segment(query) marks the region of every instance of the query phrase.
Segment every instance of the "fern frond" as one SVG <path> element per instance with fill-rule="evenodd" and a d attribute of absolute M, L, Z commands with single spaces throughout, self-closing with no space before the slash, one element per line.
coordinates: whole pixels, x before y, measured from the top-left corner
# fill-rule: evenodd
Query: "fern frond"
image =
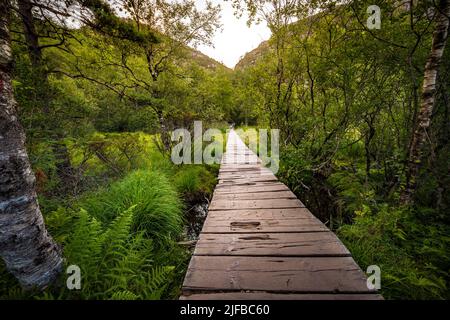
<path fill-rule="evenodd" d="M 136 300 L 140 297 L 129 291 L 125 290 L 123 291 L 116 292 L 111 296 L 110 300 Z"/>

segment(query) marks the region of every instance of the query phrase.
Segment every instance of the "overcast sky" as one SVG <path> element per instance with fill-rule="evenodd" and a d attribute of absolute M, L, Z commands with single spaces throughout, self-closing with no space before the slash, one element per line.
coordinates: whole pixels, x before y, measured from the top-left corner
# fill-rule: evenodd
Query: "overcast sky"
<path fill-rule="evenodd" d="M 233 13 L 233 9 L 229 1 L 217 0 L 211 0 L 215 4 L 220 4 L 222 8 L 221 16 L 222 27 L 222 31 L 218 30 L 213 40 L 214 44 L 214 48 L 203 46 L 199 46 L 197 49 L 218 61 L 223 63 L 228 67 L 233 68 L 243 55 L 257 47 L 262 41 L 267 40 L 270 36 L 270 31 L 265 24 L 253 25 L 249 28 L 246 24 L 247 19 L 246 15 L 239 19 L 236 18 Z M 202 7 L 206 0 L 196 0 L 198 7 Z"/>

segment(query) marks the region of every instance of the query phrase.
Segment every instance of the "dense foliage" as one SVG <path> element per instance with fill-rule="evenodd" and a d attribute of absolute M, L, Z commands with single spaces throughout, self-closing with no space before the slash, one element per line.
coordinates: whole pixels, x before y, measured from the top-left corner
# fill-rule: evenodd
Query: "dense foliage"
<path fill-rule="evenodd" d="M 434 109 L 412 203 L 403 203 L 400 197 L 406 186 L 411 142 L 416 125 L 425 65 L 430 49 L 435 21 L 430 18 L 433 9 L 428 1 L 409 1 L 409 7 L 394 1 L 378 1 L 383 13 L 381 30 L 370 30 L 365 27 L 366 9 L 371 1 L 303 1 L 232 0 L 239 10 L 247 8 L 251 20 L 265 19 L 273 36 L 244 58 L 233 71 L 193 49 L 189 45 L 209 42 L 218 24 L 218 8 L 209 4 L 204 12 L 197 11 L 193 1 L 137 1 L 143 6 L 135 9 L 130 1 L 119 1 L 128 18 L 121 18 L 102 0 L 49 2 L 41 12 L 37 3 L 31 20 L 26 21 L 26 15 L 12 14 L 12 28 L 15 97 L 19 106 L 19 117 L 27 136 L 27 149 L 35 176 L 39 203 L 49 232 L 62 248 L 65 266 L 79 265 L 83 277 L 81 290 L 68 290 L 65 285 L 67 275 L 63 272 L 57 282 L 43 292 L 23 291 L 0 262 L 0 298 L 69 299 L 154 299 L 178 297 L 190 253 L 184 244 L 193 207 L 208 202 L 216 183 L 217 165 L 174 165 L 170 159 L 170 131 L 182 127 L 193 130 L 193 120 L 203 120 L 203 130 L 213 127 L 225 130 L 229 124 L 280 129 L 281 150 L 278 177 L 290 187 L 315 215 L 338 234 L 362 268 L 375 264 L 382 268 L 382 293 L 385 298 L 449 299 L 450 295 L 450 180 L 449 169 L 450 147 L 450 41 L 446 46 L 440 69 Z M 74 13 L 64 4 L 79 5 L 80 25 L 68 27 L 64 22 Z M 30 42 L 30 35 L 39 38 L 36 43 Z M 29 0 L 19 0 L 19 4 L 30 4 Z"/>
<path fill-rule="evenodd" d="M 67 290 L 65 282 L 68 276 L 64 271 L 56 284 L 41 293 L 24 291 L 0 263 L 0 298 L 74 299 L 146 299 L 177 298 L 190 256 L 190 248 L 181 243 L 187 238 L 191 207 L 208 202 L 216 182 L 217 167 L 202 165 L 193 166 L 173 165 L 162 141 L 163 128 L 185 127 L 192 130 L 193 120 L 204 120 L 204 131 L 210 126 L 223 127 L 224 112 L 231 96 L 231 73 L 227 68 L 186 45 L 181 40 L 159 36 L 157 40 L 134 24 L 117 17 L 103 1 L 81 2 L 90 8 L 98 19 L 80 28 L 61 31 L 62 26 L 46 25 L 47 21 L 36 18 L 34 22 L 39 33 L 53 35 L 52 28 L 70 35 L 58 46 L 49 37 L 41 36 L 39 44 L 46 46 L 37 64 L 33 64 L 23 31 L 13 35 L 15 97 L 20 107 L 20 118 L 27 135 L 27 148 L 35 175 L 39 202 L 49 232 L 62 248 L 66 266 L 75 265 L 81 268 L 82 290 Z M 162 49 L 154 52 L 154 59 L 161 58 L 170 50 L 170 59 L 164 60 L 164 69 L 159 70 L 157 82 L 149 73 L 145 49 L 151 44 Z M 177 11 L 164 12 L 174 18 L 191 13 L 204 20 L 189 1 Z M 196 41 L 208 40 L 216 22 L 213 14 L 209 21 L 199 20 L 206 28 Z M 23 30 L 20 15 L 12 15 L 12 29 Z M 185 25 L 186 30 L 178 29 L 172 36 L 182 37 L 192 26 Z"/>
<path fill-rule="evenodd" d="M 411 139 L 415 126 L 426 59 L 430 51 L 432 32 L 426 2 L 419 2 L 411 8 L 388 1 L 381 2 L 382 26 L 379 31 L 365 28 L 367 1 L 350 1 L 340 6 L 323 6 L 321 13 L 311 14 L 314 5 L 306 5 L 300 13 L 304 18 L 296 22 L 289 19 L 294 1 L 266 2 L 275 5 L 271 15 L 257 15 L 262 9 L 258 1 L 245 1 L 252 15 L 265 17 L 273 33 L 272 38 L 247 56 L 238 66 L 236 81 L 246 89 L 239 98 L 259 127 L 280 128 L 282 141 L 279 176 L 320 219 L 338 233 L 362 268 L 375 264 L 380 266 L 382 271 L 382 293 L 387 298 L 449 298 L 450 268 L 448 250 L 450 238 L 449 191 L 449 126 L 450 44 L 446 46 L 440 70 L 436 101 L 415 194 L 414 204 L 403 205 L 400 196 L 405 187 Z"/>

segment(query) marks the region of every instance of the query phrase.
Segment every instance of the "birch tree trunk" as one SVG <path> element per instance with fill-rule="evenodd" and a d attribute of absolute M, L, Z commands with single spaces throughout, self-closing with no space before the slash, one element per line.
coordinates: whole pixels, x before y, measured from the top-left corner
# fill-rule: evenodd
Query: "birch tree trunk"
<path fill-rule="evenodd" d="M 54 281 L 62 269 L 62 259 L 60 249 L 47 232 L 37 200 L 35 189 L 35 178 L 33 174 L 25 147 L 25 134 L 18 120 L 16 102 L 14 98 L 11 77 L 13 62 L 9 31 L 10 0 L 1 0 L 0 5 L 0 256 L 4 261 L 8 270 L 17 278 L 22 286 L 27 289 L 35 288 L 42 289 L 46 287 Z"/>
<path fill-rule="evenodd" d="M 421 165 L 421 161 L 424 149 L 428 139 L 428 130 L 430 126 L 432 113 L 435 103 L 435 96 L 437 84 L 437 77 L 448 35 L 450 12 L 450 0 L 440 0 L 436 8 L 436 24 L 433 36 L 431 51 L 428 57 L 427 62 L 425 67 L 420 109 L 417 115 L 417 126 L 413 134 L 410 146 L 408 164 L 406 176 L 406 186 L 401 196 L 401 202 L 405 204 L 411 203 L 416 187 L 417 178 Z"/>

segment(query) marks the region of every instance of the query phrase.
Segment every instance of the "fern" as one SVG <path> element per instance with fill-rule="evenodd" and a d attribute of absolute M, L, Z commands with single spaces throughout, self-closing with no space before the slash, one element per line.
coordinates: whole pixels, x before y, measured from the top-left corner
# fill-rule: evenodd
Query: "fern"
<path fill-rule="evenodd" d="M 65 252 L 69 265 L 72 264 L 79 266 L 83 274 L 90 274 L 94 272 L 100 260 L 100 255 L 102 248 L 101 227 L 100 223 L 95 218 L 91 218 L 85 210 L 81 209 L 79 213 L 79 218 L 76 224 L 74 233 L 71 240 L 65 248 Z"/>
<path fill-rule="evenodd" d="M 106 228 L 102 228 L 97 220 L 93 218 L 84 210 L 79 211 L 78 218 L 71 240 L 65 250 L 69 264 L 75 264 L 79 266 L 82 272 L 82 289 L 78 292 L 64 292 L 69 297 L 76 297 L 86 299 L 128 299 L 160 299 L 165 290 L 169 278 L 173 271 L 173 267 L 153 266 L 152 251 L 152 241 L 146 238 L 143 232 L 134 233 L 132 229 L 135 206 L 132 206 L 118 215 Z"/>
<path fill-rule="evenodd" d="M 124 291 L 115 292 L 111 297 L 110 300 L 135 300 L 139 297 L 137 295 L 129 291 L 124 290 Z"/>
<path fill-rule="evenodd" d="M 173 274 L 174 266 L 159 266 L 152 269 L 149 273 L 147 279 L 147 287 L 148 289 L 144 291 L 145 293 L 145 299 L 156 300 L 160 299 L 163 293 L 167 286 L 169 277 Z"/>
<path fill-rule="evenodd" d="M 111 224 L 107 231 L 102 235 L 103 249 L 103 260 L 100 265 L 101 268 L 106 268 L 111 267 L 118 263 L 123 257 L 127 252 L 126 242 L 130 237 L 131 226 L 133 218 L 132 214 L 135 207 L 134 205 L 127 210 L 123 213 L 117 216 Z"/>

